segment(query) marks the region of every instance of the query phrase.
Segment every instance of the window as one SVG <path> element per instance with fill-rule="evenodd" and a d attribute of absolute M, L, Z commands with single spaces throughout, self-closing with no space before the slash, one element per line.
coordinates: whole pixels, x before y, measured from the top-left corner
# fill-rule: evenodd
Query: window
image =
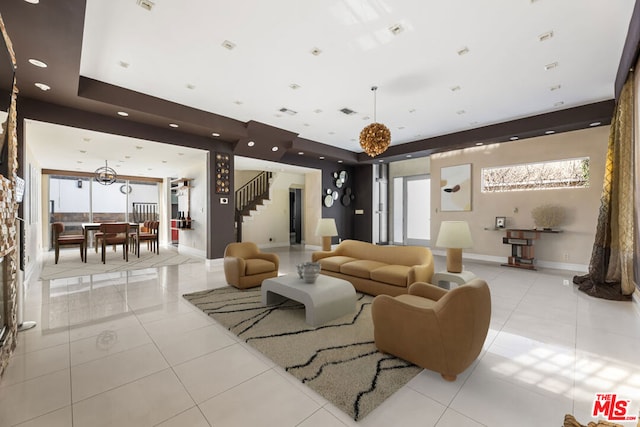
<path fill-rule="evenodd" d="M 533 163 L 487 168 L 482 168 L 481 185 L 481 192 L 499 192 L 553 189 L 562 188 L 589 188 L 589 157 L 584 158 L 570 159 Z"/>

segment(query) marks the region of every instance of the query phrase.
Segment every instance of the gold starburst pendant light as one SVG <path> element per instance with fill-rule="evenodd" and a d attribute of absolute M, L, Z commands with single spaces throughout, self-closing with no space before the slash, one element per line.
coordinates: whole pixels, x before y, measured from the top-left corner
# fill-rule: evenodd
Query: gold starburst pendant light
<path fill-rule="evenodd" d="M 369 156 L 374 157 L 386 151 L 390 144 L 391 134 L 389 129 L 383 124 L 376 122 L 376 96 L 377 86 L 373 86 L 371 89 L 374 94 L 374 122 L 364 128 L 360 133 L 359 141 L 362 148 Z"/>

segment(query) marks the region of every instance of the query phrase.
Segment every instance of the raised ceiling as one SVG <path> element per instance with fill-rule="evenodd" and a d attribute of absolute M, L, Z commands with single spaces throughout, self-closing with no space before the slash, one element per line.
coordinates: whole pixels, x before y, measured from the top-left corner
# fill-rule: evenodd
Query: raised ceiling
<path fill-rule="evenodd" d="M 9 0 L 0 7 L 18 54 L 20 95 L 115 116 L 118 110 L 130 113 L 121 119 L 168 127 L 173 122 L 181 132 L 199 133 L 244 147 L 253 138 L 257 146 L 284 142 L 282 150 L 296 151 L 322 144 L 339 155 L 361 152 L 357 139 L 361 129 L 374 120 L 372 85 L 377 85 L 377 120 L 391 128 L 393 148 L 446 135 L 606 101 L 614 98 L 614 83 L 635 0 L 607 2 L 600 0 L 459 0 L 420 2 L 413 0 L 260 1 L 226 2 L 206 0 L 139 2 L 135 0 L 86 0 L 68 0 L 33 4 L 20 0 Z M 26 61 L 33 57 L 50 65 L 39 69 Z M 40 91 L 33 83 L 46 83 L 52 90 Z M 61 140 L 54 145 L 61 150 L 66 142 Z"/>

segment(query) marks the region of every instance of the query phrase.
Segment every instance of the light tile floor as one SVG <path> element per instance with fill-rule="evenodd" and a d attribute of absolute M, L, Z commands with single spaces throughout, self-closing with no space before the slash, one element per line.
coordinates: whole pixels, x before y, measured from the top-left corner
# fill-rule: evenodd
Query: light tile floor
<path fill-rule="evenodd" d="M 357 423 L 230 333 L 180 297 L 187 292 L 225 286 L 221 262 L 203 263 L 29 283 L 23 319 L 37 321 L 37 328 L 20 333 L 18 347 L 0 384 L 0 426 L 280 426 L 349 426 Z M 640 316 L 637 303 L 622 303 L 593 299 L 577 291 L 571 283 L 572 272 L 544 270 L 538 272 L 510 269 L 487 263 L 466 262 L 466 268 L 489 283 L 493 302 L 491 327 L 481 357 L 453 383 L 446 382 L 436 373 L 424 371 L 357 424 L 365 426 L 427 426 L 450 427 L 502 426 L 561 426 L 565 413 L 573 413 L 585 425 L 589 420 L 595 392 L 615 392 L 621 398 L 630 399 L 636 413 L 640 404 Z M 294 272 L 296 263 L 310 259 L 310 251 L 294 247 L 271 250 L 281 257 L 281 272 Z M 444 259 L 436 256 L 436 271 L 444 267 Z"/>

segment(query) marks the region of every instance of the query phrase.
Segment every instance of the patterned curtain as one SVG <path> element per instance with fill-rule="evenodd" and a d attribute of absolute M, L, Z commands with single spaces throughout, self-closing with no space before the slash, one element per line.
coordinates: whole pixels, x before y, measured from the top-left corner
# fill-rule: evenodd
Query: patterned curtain
<path fill-rule="evenodd" d="M 634 149 L 633 132 L 634 110 L 634 75 L 630 73 L 617 102 L 609 137 L 604 182 L 594 245 L 587 275 L 573 277 L 574 283 L 579 285 L 579 289 L 595 297 L 617 300 L 629 300 L 636 287 L 634 280 L 634 237 L 635 233 L 634 218 Z"/>

